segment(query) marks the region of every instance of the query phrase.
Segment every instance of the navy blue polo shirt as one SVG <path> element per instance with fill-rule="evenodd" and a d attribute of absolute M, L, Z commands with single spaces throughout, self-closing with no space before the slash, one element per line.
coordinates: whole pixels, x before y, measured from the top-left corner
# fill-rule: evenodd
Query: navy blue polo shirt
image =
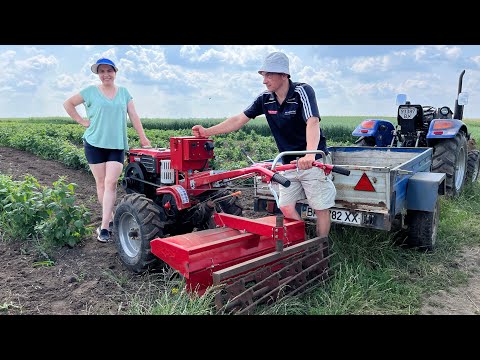
<path fill-rule="evenodd" d="M 307 143 L 306 136 L 306 122 L 312 116 L 320 118 L 314 90 L 311 86 L 305 83 L 293 82 L 289 78 L 289 90 L 283 103 L 280 105 L 274 92 L 265 91 L 258 96 L 251 105 L 244 110 L 244 114 L 251 119 L 264 113 L 266 118 L 280 152 L 289 151 L 302 151 L 306 150 Z M 320 141 L 317 149 L 323 151 L 327 154 L 326 140 L 320 128 Z M 283 163 L 287 164 L 296 159 L 297 156 L 288 155 L 283 157 Z M 316 159 L 322 158 L 320 154 L 317 154 Z"/>

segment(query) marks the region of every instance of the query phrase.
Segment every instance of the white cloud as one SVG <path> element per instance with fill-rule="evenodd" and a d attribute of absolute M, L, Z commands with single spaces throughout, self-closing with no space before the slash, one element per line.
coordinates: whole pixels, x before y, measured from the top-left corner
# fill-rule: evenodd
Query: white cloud
<path fill-rule="evenodd" d="M 89 85 L 99 83 L 98 76 L 91 72 L 90 67 L 99 57 L 107 57 L 114 61 L 119 69 L 116 84 L 127 87 L 134 97 L 140 116 L 157 117 L 224 117 L 242 112 L 265 87 L 257 71 L 264 57 L 272 51 L 283 51 L 289 56 L 292 81 L 307 82 L 314 88 L 322 115 L 355 115 L 374 114 L 394 117 L 396 93 L 405 93 L 414 101 L 433 106 L 452 105 L 456 96 L 459 73 L 466 69 L 462 90 L 470 92 L 470 102 L 465 108 L 465 117 L 480 117 L 480 45 L 458 45 L 376 45 L 372 46 L 324 45 L 154 45 L 116 46 L 92 45 L 57 45 L 51 46 L 29 45 L 0 45 L 0 117 L 66 116 L 62 104 L 65 99 Z"/>
<path fill-rule="evenodd" d="M 354 61 L 350 68 L 354 72 L 360 73 L 375 72 L 381 71 L 382 72 L 387 71 L 389 66 L 390 60 L 390 56 L 380 56 L 378 57 L 364 57 Z"/>
<path fill-rule="evenodd" d="M 77 48 L 83 49 L 88 51 L 93 49 L 96 46 L 94 45 L 72 45 L 72 47 Z"/>

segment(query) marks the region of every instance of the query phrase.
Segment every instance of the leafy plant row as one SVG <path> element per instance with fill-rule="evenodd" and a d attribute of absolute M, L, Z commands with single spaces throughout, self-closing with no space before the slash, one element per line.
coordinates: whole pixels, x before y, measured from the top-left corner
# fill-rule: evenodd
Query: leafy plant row
<path fill-rule="evenodd" d="M 23 181 L 14 181 L 10 176 L 0 175 L 0 227 L 2 231 L 2 235 L 15 240 L 21 240 L 40 239 L 47 247 L 55 245 L 60 246 L 67 245 L 72 247 L 83 239 L 86 235 L 91 233 L 92 228 L 87 226 L 90 222 L 90 212 L 82 205 L 76 205 L 74 191 L 76 184 L 72 183 L 66 184 L 63 176 L 50 187 L 43 186 L 32 176 L 26 175 Z"/>
<path fill-rule="evenodd" d="M 65 124 L 33 123 L 28 126 L 21 122 L 0 122 L 0 146 L 10 147 L 30 152 L 46 159 L 56 160 L 74 169 L 83 169 L 89 171 L 89 167 L 84 155 L 82 137 L 84 129 L 77 124 Z M 242 153 L 242 149 L 246 151 L 253 160 L 260 161 L 273 158 L 278 152 L 273 137 L 260 134 L 254 130 L 246 128 L 232 133 L 214 136 L 216 157 L 211 164 L 216 168 L 229 170 L 249 165 L 248 158 Z M 191 136 L 191 127 L 177 130 L 159 130 L 155 129 L 145 130 L 146 134 L 154 147 L 165 148 L 170 148 L 170 136 Z M 334 127 L 325 129 L 325 132 L 336 133 L 335 138 L 343 140 L 335 143 L 348 144 L 351 131 L 346 128 L 338 127 Z M 138 135 L 133 128 L 128 128 L 127 132 L 130 148 L 140 147 Z M 329 145 L 336 142 L 329 139 Z"/>

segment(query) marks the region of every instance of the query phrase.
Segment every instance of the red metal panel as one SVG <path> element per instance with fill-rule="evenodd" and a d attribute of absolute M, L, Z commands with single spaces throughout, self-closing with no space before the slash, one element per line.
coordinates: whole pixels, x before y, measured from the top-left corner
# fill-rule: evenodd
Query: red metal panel
<path fill-rule="evenodd" d="M 208 246 L 209 244 L 218 240 L 228 238 L 239 234 L 240 232 L 237 230 L 229 228 L 215 228 L 217 229 L 212 229 L 164 238 L 155 238 L 150 242 L 152 253 L 188 278 L 190 270 L 190 263 L 191 261 L 189 251 L 191 247 L 194 253 L 199 253 L 202 246 Z"/>
<path fill-rule="evenodd" d="M 198 160 L 207 160 L 213 158 L 213 149 L 207 150 L 205 145 L 208 141 L 213 144 L 211 139 L 203 138 L 183 138 L 183 159 L 187 161 Z"/>
<path fill-rule="evenodd" d="M 277 216 L 270 216 L 258 219 L 248 219 L 222 213 L 214 215 L 221 221 L 229 223 L 237 229 L 228 226 L 164 238 L 156 238 L 151 241 L 151 250 L 153 254 L 178 271 L 187 279 L 187 284 L 190 290 L 195 289 L 201 293 L 209 286 L 213 284 L 212 273 L 225 268 L 269 253 L 276 250 L 276 240 L 283 242 L 283 245 L 288 246 L 305 240 L 305 225 L 303 221 L 299 220 L 284 219 L 283 226 L 277 226 Z"/>
<path fill-rule="evenodd" d="M 170 140 L 171 162 L 171 168 L 182 171 L 182 164 L 183 156 L 182 149 L 183 151 L 182 143 L 181 139 L 176 137 L 171 137 Z"/>
<path fill-rule="evenodd" d="M 181 137 L 170 137 L 170 148 L 171 152 L 172 168 L 179 171 L 198 170 L 206 168 L 208 164 L 208 160 L 214 157 L 213 148 L 208 151 L 205 145 L 208 142 L 212 143 L 212 140 L 208 138 L 196 138 L 192 136 L 185 136 Z"/>
<path fill-rule="evenodd" d="M 219 228 L 215 229 L 205 230 L 192 233 L 165 238 L 157 238 L 151 241 L 151 249 L 152 253 L 180 272 L 188 279 L 191 273 L 201 270 L 210 268 L 221 269 L 223 264 L 238 261 L 247 257 L 256 256 L 259 252 L 270 251 L 274 246 L 274 242 L 270 237 L 266 238 L 262 238 L 258 235 L 249 233 L 241 233 L 237 230 L 226 228 Z"/>
<path fill-rule="evenodd" d="M 156 194 L 158 195 L 167 194 L 171 194 L 174 198 L 178 209 L 181 210 L 188 208 L 191 206 L 190 199 L 187 192 L 185 190 L 182 186 L 178 185 L 175 185 L 171 186 L 166 186 L 160 187 L 156 189 Z"/>
<path fill-rule="evenodd" d="M 265 236 L 275 237 L 278 233 L 278 237 L 285 238 L 285 244 L 287 244 L 301 240 L 304 240 L 305 236 L 305 224 L 303 220 L 296 220 L 285 218 L 283 221 L 283 235 L 275 231 L 277 218 L 276 216 L 270 216 L 254 219 L 249 219 L 238 216 L 225 213 L 215 213 L 214 218 L 217 225 L 224 226 Z"/>
<path fill-rule="evenodd" d="M 162 160 L 169 159 L 170 157 L 170 149 L 162 149 L 162 150 L 152 148 L 154 149 L 130 149 L 128 152 L 130 161 L 140 161 L 140 156 L 143 155 L 151 156 L 157 159 Z"/>

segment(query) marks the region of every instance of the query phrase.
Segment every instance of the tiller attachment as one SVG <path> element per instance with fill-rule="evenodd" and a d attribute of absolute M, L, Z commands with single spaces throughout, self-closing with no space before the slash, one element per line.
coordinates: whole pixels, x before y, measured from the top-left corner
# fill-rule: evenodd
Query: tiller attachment
<path fill-rule="evenodd" d="M 216 295 L 215 304 L 218 311 L 240 314 L 248 314 L 258 305 L 271 303 L 283 297 L 296 295 L 323 283 L 331 277 L 329 266 L 329 252 L 328 237 L 312 239 L 239 264 L 213 273 L 214 285 L 224 284 L 220 292 Z"/>
<path fill-rule="evenodd" d="M 209 286 L 217 286 L 219 291 L 215 300 L 217 311 L 230 313 L 249 314 L 257 305 L 270 303 L 287 295 L 292 296 L 325 282 L 331 274 L 329 267 L 329 246 L 327 237 L 306 240 L 304 220 L 285 219 L 282 215 L 251 219 L 224 213 L 215 213 L 214 218 L 217 228 L 198 231 L 186 234 L 154 239 L 150 242 L 152 253 L 183 275 L 186 279 L 187 290 L 196 292 L 201 296 Z"/>

